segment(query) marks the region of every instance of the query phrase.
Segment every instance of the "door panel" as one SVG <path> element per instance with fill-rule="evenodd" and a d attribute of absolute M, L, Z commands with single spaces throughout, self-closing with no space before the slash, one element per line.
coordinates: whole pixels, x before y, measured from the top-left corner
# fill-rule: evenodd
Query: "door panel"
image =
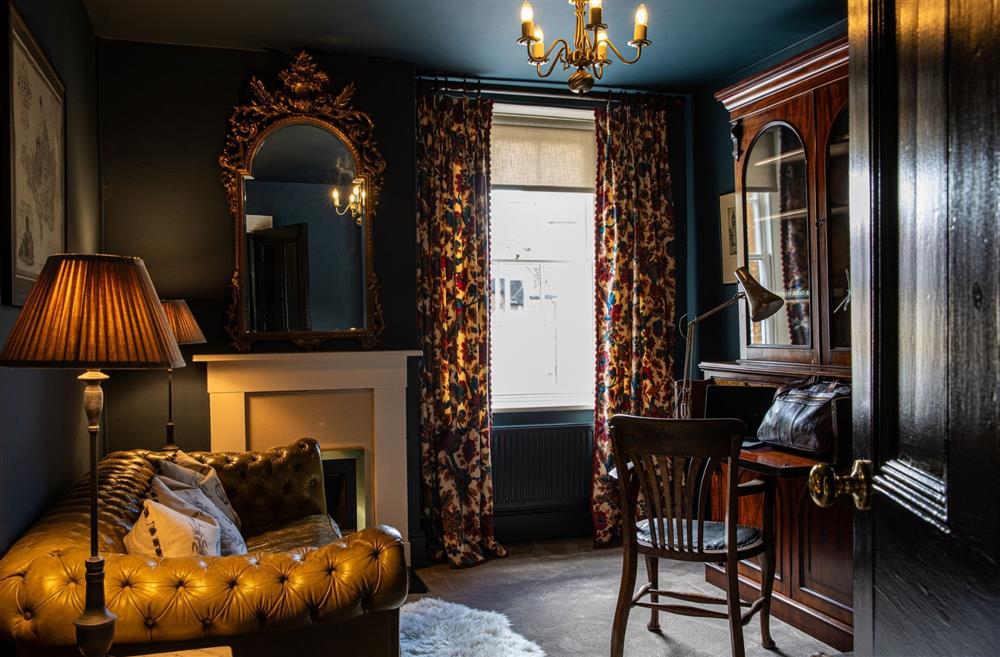
<path fill-rule="evenodd" d="M 897 460 L 896 466 L 881 474 L 883 493 L 933 518 L 944 519 L 944 498 L 928 499 L 917 493 L 923 484 L 943 493 L 946 468 L 947 403 L 948 325 L 948 295 L 947 84 L 945 52 L 946 23 L 942 19 L 940 3 L 915 0 L 898 0 L 896 14 L 898 125 L 897 170 L 898 190 L 897 247 L 898 296 L 896 316 L 898 322 L 897 365 L 899 382 L 896 391 L 898 427 L 886 427 L 890 437 L 884 461 Z"/>
<path fill-rule="evenodd" d="M 855 513 L 855 651 L 858 656 L 994 655 L 1000 640 L 1000 475 L 1000 345 L 997 338 L 1000 300 L 1000 123 L 998 119 L 1000 2 L 988 0 L 851 0 L 849 8 L 851 55 L 851 118 L 852 320 L 855 456 L 872 461 L 875 493 L 871 510 Z"/>

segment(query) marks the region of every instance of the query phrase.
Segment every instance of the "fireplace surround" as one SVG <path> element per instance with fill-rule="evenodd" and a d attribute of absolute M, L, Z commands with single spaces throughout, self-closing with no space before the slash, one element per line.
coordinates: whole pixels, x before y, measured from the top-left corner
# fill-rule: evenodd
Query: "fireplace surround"
<path fill-rule="evenodd" d="M 194 361 L 207 363 L 207 385 L 210 403 L 212 451 L 237 451 L 258 450 L 291 443 L 301 437 L 312 437 L 319 440 L 325 459 L 339 459 L 354 453 L 358 459 L 356 504 L 358 529 L 383 523 L 395 527 L 404 538 L 407 558 L 409 562 L 406 442 L 406 404 L 407 358 L 421 356 L 419 351 L 346 352 L 212 354 L 194 355 Z"/>

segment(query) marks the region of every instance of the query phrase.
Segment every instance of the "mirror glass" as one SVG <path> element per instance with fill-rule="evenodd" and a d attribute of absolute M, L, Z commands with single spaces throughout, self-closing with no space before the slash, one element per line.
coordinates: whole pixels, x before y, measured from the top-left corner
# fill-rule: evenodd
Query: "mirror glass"
<path fill-rule="evenodd" d="M 803 145 L 796 133 L 787 125 L 774 125 L 763 131 L 755 141 L 747 157 L 744 174 L 745 222 L 747 265 L 752 275 L 764 286 L 785 299 L 785 306 L 768 320 L 748 324 L 748 338 L 750 345 L 809 345 L 811 338 L 809 226 L 806 159 Z"/>
<path fill-rule="evenodd" d="M 367 292 L 365 283 L 366 231 L 362 197 L 366 196 L 365 182 L 358 177 L 357 164 L 350 148 L 339 136 L 319 125 L 302 123 L 278 127 L 265 138 L 254 155 L 250 173 L 244 181 L 245 271 L 244 291 L 247 326 L 255 332 L 302 331 L 339 331 L 364 330 L 366 323 Z"/>

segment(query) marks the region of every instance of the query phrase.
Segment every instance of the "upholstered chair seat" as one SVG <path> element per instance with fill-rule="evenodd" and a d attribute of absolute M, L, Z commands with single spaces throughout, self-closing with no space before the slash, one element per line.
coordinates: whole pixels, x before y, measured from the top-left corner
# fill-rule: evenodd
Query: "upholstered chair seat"
<path fill-rule="evenodd" d="M 264 453 L 192 453 L 195 458 L 214 467 L 241 521 L 249 552 L 245 555 L 220 557 L 154 558 L 126 554 L 123 539 L 137 520 L 156 471 L 155 463 L 167 454 L 142 450 L 113 453 L 100 462 L 100 550 L 106 561 L 105 589 L 109 609 L 118 616 L 115 653 L 157 652 L 142 644 L 172 645 L 178 642 L 235 645 L 237 654 L 253 654 L 254 645 L 268 645 L 267 640 L 236 641 L 232 638 L 274 629 L 304 628 L 337 622 L 335 645 L 346 647 L 335 654 L 398 655 L 398 610 L 407 595 L 407 576 L 402 539 L 392 527 L 372 527 L 344 537 L 326 512 L 319 444 L 308 438 L 291 445 Z M 0 637 L 45 655 L 43 648 L 72 647 L 75 641 L 74 620 L 84 607 L 84 567 L 89 545 L 88 483 L 84 480 L 40 519 L 0 560 Z M 368 616 L 380 618 L 356 623 L 358 631 L 386 633 L 372 649 L 370 635 L 359 641 L 367 647 L 351 649 L 352 622 Z"/>

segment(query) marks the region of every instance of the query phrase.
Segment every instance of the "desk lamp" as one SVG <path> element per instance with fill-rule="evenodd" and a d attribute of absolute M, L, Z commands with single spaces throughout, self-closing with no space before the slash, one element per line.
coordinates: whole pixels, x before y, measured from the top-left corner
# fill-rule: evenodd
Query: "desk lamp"
<path fill-rule="evenodd" d="M 745 267 L 741 266 L 735 270 L 735 274 L 742 289 L 729 300 L 689 321 L 687 325 L 686 344 L 683 377 L 681 382 L 675 386 L 675 397 L 674 412 L 676 418 L 690 418 L 691 385 L 690 368 L 697 325 L 703 320 L 722 311 L 742 299 L 746 299 L 751 321 L 760 322 L 774 315 L 784 304 L 783 299 L 765 288 L 753 277 Z"/>
<path fill-rule="evenodd" d="M 0 365 L 23 367 L 85 369 L 78 379 L 84 383 L 84 406 L 90 438 L 90 557 L 86 563 L 86 592 L 84 613 L 75 621 L 77 645 L 84 657 L 105 657 L 113 642 L 116 616 L 105 607 L 104 562 L 99 553 L 98 504 L 98 435 L 104 400 L 102 382 L 109 379 L 102 369 L 156 369 L 181 367 L 185 364 L 143 261 L 139 258 L 110 255 L 56 254 L 48 258 L 0 354 Z"/>
<path fill-rule="evenodd" d="M 206 340 L 189 307 L 185 300 L 181 299 L 162 300 L 163 308 L 169 325 L 178 345 L 203 344 Z M 174 425 L 172 411 L 173 402 L 172 385 L 173 368 L 167 368 L 168 392 L 168 419 L 166 425 L 166 443 L 163 447 L 162 451 L 175 451 L 179 449 L 174 440 Z"/>

